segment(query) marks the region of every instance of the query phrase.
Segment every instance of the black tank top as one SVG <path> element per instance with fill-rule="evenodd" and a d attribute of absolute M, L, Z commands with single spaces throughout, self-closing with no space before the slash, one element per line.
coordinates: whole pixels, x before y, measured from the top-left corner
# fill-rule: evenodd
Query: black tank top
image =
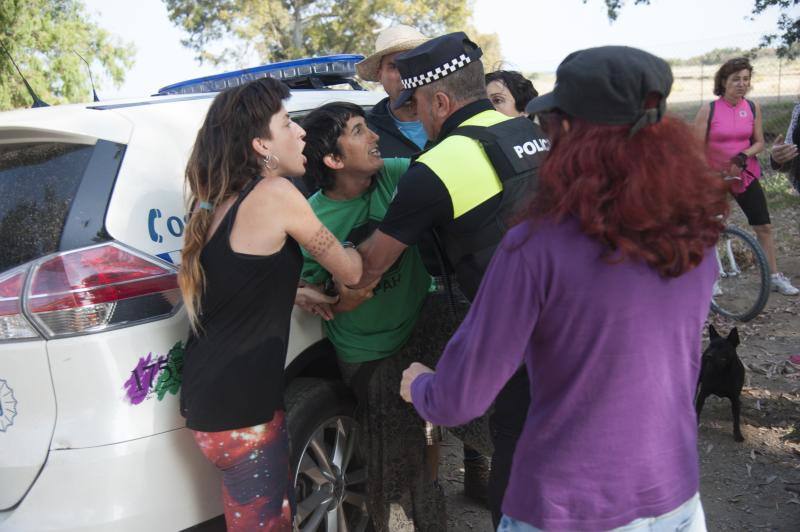
<path fill-rule="evenodd" d="M 261 178 L 254 178 L 243 190 L 201 252 L 200 260 L 206 276 L 206 288 L 202 297 L 200 321 L 202 328 L 198 334 L 190 334 L 185 351 L 181 397 L 181 412 L 189 429 L 211 432 L 248 427 L 271 421 L 275 410 L 283 409 L 283 376 L 291 316 L 302 264 L 302 257 L 298 243 L 288 236 L 281 250 L 271 255 L 260 256 L 235 253 L 230 246 L 230 236 L 240 204 Z"/>

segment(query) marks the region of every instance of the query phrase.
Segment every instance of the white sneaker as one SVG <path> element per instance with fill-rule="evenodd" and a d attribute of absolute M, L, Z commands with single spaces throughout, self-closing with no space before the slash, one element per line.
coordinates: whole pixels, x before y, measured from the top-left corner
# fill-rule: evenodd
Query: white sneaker
<path fill-rule="evenodd" d="M 713 286 L 712 297 L 712 298 L 715 297 L 720 296 L 724 293 L 720 285 L 719 280 L 716 280 Z"/>
<path fill-rule="evenodd" d="M 771 282 L 772 290 L 782 294 L 791 296 L 800 294 L 799 288 L 794 287 L 786 276 L 781 273 L 776 273 L 771 275 Z"/>

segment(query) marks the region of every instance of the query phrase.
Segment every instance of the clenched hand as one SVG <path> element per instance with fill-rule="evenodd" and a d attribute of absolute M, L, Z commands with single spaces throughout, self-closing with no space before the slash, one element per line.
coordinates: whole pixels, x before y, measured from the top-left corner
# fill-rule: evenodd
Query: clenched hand
<path fill-rule="evenodd" d="M 400 389 L 400 396 L 407 402 L 412 402 L 411 391 L 411 386 L 414 380 L 420 375 L 427 373 L 435 373 L 432 369 L 418 362 L 414 362 L 403 372 Z"/>

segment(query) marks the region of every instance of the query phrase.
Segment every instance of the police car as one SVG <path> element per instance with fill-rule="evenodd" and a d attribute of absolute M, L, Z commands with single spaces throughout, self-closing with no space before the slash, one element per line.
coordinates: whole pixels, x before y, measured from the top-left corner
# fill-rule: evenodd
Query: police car
<path fill-rule="evenodd" d="M 359 89 L 352 79 L 359 56 L 343 55 L 279 63 L 178 83 L 144 99 L 46 107 L 0 113 L 0 457 L 0 531 L 162 531 L 223 529 L 219 472 L 200 454 L 178 411 L 180 372 L 188 324 L 176 280 L 185 221 L 183 174 L 193 141 L 215 92 L 265 75 L 285 80 L 293 90 L 286 109 L 296 118 L 331 100 L 346 100 L 369 108 L 384 95 L 363 90 L 331 90 L 338 86 Z M 287 401 L 301 530 L 365 529 L 368 520 L 364 498 L 365 469 L 356 459 L 342 465 L 341 457 L 354 443 L 353 401 L 337 380 L 336 363 L 318 319 L 294 308 L 287 362 Z"/>

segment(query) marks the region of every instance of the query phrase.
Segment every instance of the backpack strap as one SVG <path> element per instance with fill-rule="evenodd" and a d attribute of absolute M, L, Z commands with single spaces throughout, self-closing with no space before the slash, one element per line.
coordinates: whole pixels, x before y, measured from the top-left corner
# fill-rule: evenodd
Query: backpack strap
<path fill-rule="evenodd" d="M 713 99 L 709 104 L 709 113 L 706 130 L 705 137 L 705 143 L 708 143 L 709 134 L 712 120 L 714 114 L 715 106 L 715 102 Z"/>
<path fill-rule="evenodd" d="M 752 115 L 753 115 L 754 125 L 753 131 L 755 131 L 756 108 L 755 104 L 752 100 L 745 99 L 749 105 Z M 750 138 L 751 145 L 755 142 L 755 138 L 753 134 Z"/>

